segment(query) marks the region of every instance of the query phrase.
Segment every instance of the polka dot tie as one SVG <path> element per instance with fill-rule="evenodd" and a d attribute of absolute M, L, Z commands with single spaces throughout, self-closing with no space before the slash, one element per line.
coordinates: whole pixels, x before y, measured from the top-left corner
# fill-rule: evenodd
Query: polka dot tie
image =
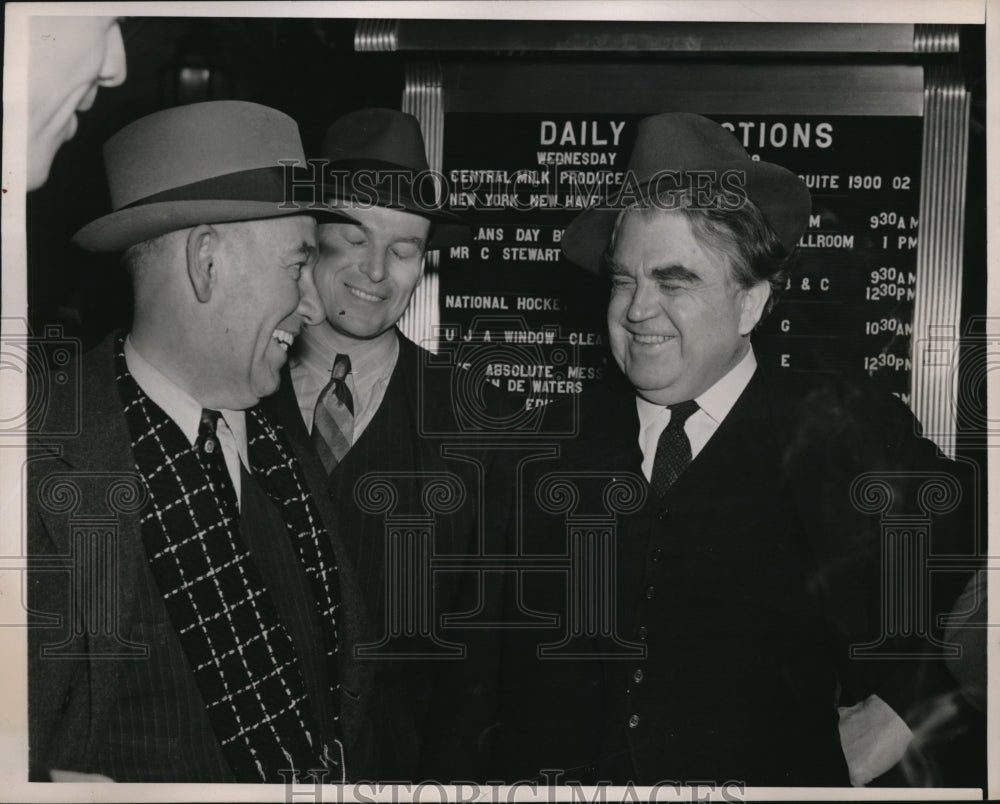
<path fill-rule="evenodd" d="M 668 406 L 671 413 L 670 421 L 659 438 L 650 481 L 652 489 L 658 496 L 663 497 L 692 460 L 691 445 L 684 429 L 685 421 L 699 409 L 698 404 L 692 400 Z"/>

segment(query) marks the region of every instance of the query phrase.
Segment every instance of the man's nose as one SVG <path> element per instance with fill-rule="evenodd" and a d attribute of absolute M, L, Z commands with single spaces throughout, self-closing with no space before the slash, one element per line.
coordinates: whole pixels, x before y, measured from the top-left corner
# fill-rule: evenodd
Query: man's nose
<path fill-rule="evenodd" d="M 626 311 L 626 316 L 629 321 L 636 322 L 646 320 L 655 316 L 659 310 L 659 305 L 650 290 L 641 286 L 637 285 L 634 289 Z"/>
<path fill-rule="evenodd" d="M 371 248 L 368 255 L 368 258 L 362 268 L 363 273 L 374 283 L 380 282 L 386 277 L 385 254 L 381 249 L 375 248 Z"/>
<path fill-rule="evenodd" d="M 321 323 L 326 316 L 314 282 L 312 266 L 303 268 L 298 283 L 300 299 L 297 311 L 309 325 L 315 325 Z"/>
<path fill-rule="evenodd" d="M 98 83 L 105 87 L 112 87 L 120 85 L 125 81 L 127 74 L 126 56 L 120 24 L 116 22 L 109 30 L 105 42 L 105 55 L 98 78 Z"/>

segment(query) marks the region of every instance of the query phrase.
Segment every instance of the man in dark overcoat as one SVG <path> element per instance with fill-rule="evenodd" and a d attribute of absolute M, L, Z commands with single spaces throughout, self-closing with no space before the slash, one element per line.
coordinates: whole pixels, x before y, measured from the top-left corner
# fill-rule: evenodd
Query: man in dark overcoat
<path fill-rule="evenodd" d="M 577 216 L 565 232 L 563 251 L 575 264 L 609 277 L 608 336 L 621 375 L 583 399 L 578 435 L 526 485 L 542 483 L 541 473 L 554 471 L 582 487 L 595 472 L 608 483 L 634 483 L 636 502 L 615 512 L 611 641 L 594 648 L 596 657 L 562 664 L 579 679 L 571 689 L 553 682 L 560 668 L 537 666 L 538 686 L 527 672 L 506 681 L 517 732 L 538 768 L 549 768 L 559 733 L 571 735 L 575 754 L 560 758 L 581 781 L 827 785 L 867 784 L 894 766 L 913 745 L 930 710 L 947 711 L 956 689 L 944 666 L 939 613 L 948 612 L 976 557 L 977 535 L 969 514 L 973 485 L 964 466 L 946 460 L 899 399 L 839 378 L 796 374 L 758 365 L 750 337 L 786 282 L 792 254 L 809 218 L 810 195 L 799 177 L 779 166 L 751 159 L 733 135 L 705 117 L 665 113 L 641 121 L 622 194 Z M 525 534 L 557 532 L 560 522 L 537 506 L 526 514 Z M 956 572 L 927 572 L 929 555 L 956 559 Z M 581 505 L 603 499 L 595 493 L 580 495 Z"/>
<path fill-rule="evenodd" d="M 370 673 L 353 659 L 352 645 L 372 638 L 344 544 L 335 530 L 329 499 L 302 470 L 297 456 L 304 448 L 261 411 L 258 400 L 276 391 L 288 348 L 303 327 L 321 315 L 312 276 L 316 220 L 285 202 L 283 160 L 303 159 L 298 127 L 286 114 L 255 104 L 225 100 L 157 111 L 125 127 L 107 142 L 104 153 L 113 211 L 78 231 L 74 241 L 86 250 L 122 252 L 134 289 L 134 319 L 129 333 L 114 333 L 73 367 L 81 382 L 52 383 L 48 431 L 68 434 L 56 439 L 36 438 L 28 471 L 29 605 L 29 730 L 32 779 L 104 778 L 124 782 L 285 782 L 313 771 L 329 782 L 368 776 Z"/>

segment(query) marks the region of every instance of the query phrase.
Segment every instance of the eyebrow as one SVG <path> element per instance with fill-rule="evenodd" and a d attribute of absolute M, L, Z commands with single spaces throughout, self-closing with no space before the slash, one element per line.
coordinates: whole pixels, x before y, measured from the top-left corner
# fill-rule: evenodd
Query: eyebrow
<path fill-rule="evenodd" d="M 609 255 L 605 253 L 604 258 L 605 266 L 610 273 L 615 274 L 624 274 L 628 273 L 626 269 L 618 263 Z"/>
<path fill-rule="evenodd" d="M 418 246 L 422 246 L 426 242 L 427 238 L 418 236 L 413 236 L 409 237 L 402 237 L 396 238 L 391 241 L 393 244 L 398 243 L 411 243 Z M 345 221 L 343 225 L 360 229 L 365 235 L 370 236 L 373 234 L 372 228 L 365 223 L 352 221 Z"/>
<path fill-rule="evenodd" d="M 666 281 L 696 283 L 703 281 L 699 275 L 682 265 L 676 263 L 655 268 L 650 271 L 650 275 L 656 280 L 661 282 Z"/>
<path fill-rule="evenodd" d="M 703 279 L 697 274 L 679 263 L 673 263 L 651 269 L 649 273 L 654 280 L 661 282 L 677 282 L 700 283 Z M 630 273 L 628 269 L 619 264 L 611 256 L 605 256 L 605 263 L 609 272 L 614 275 L 626 275 Z"/>

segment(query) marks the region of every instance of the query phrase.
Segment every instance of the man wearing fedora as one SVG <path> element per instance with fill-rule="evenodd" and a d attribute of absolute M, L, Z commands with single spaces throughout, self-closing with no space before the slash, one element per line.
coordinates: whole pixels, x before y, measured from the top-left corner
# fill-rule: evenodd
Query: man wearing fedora
<path fill-rule="evenodd" d="M 757 365 L 750 335 L 775 301 L 810 213 L 810 195 L 799 177 L 777 165 L 752 160 L 729 131 L 699 115 L 668 113 L 640 122 L 622 195 L 577 216 L 564 234 L 563 253 L 587 271 L 606 272 L 611 284 L 607 318 L 610 348 L 622 374 L 584 400 L 579 437 L 565 447 L 560 470 L 600 469 L 643 477 L 648 495 L 638 512 L 618 518 L 616 622 L 619 636 L 644 650 L 633 659 L 604 662 L 604 701 L 589 707 L 569 729 L 590 729 L 597 735 L 589 779 L 617 782 L 739 782 L 751 785 L 863 785 L 890 769 L 906 752 L 929 702 L 947 700 L 954 687 L 940 660 L 923 656 L 939 625 L 931 617 L 931 635 L 887 631 L 880 573 L 897 571 L 883 561 L 880 519 L 851 490 L 869 472 L 892 502 L 892 514 L 920 514 L 929 477 L 961 496 L 968 484 L 959 467 L 943 458 L 899 400 L 837 378 L 812 378 Z M 975 533 L 957 499 L 953 514 L 933 516 L 929 547 L 932 554 L 975 555 Z M 927 600 L 909 597 L 902 603 L 945 612 L 965 580 L 961 572 L 933 580 Z"/>
<path fill-rule="evenodd" d="M 399 111 L 372 107 L 343 115 L 327 129 L 320 156 L 326 163 L 323 202 L 348 214 L 352 221 L 318 226 L 319 256 L 313 273 L 326 318 L 305 330 L 290 364 L 290 379 L 272 401 L 285 428 L 316 445 L 315 460 L 335 504 L 338 523 L 380 637 L 397 636 L 366 654 L 374 668 L 379 710 L 375 729 L 380 739 L 378 778 L 402 780 L 448 776 L 459 767 L 468 779 L 474 771 L 458 753 L 475 749 L 477 733 L 467 740 L 461 728 L 441 724 L 436 716 L 461 717 L 482 700 L 458 700 L 464 685 L 450 674 L 471 668 L 470 659 L 454 661 L 443 657 L 452 650 L 433 643 L 447 640 L 437 631 L 440 615 L 475 608 L 475 601 L 459 602 L 465 580 L 462 573 L 435 573 L 433 579 L 414 577 L 421 570 L 413 563 L 397 564 L 390 556 L 387 540 L 388 517 L 432 521 L 434 555 L 477 552 L 480 474 L 468 458 L 443 454 L 441 433 L 457 434 L 453 395 L 447 378 L 426 369 L 434 356 L 405 337 L 396 326 L 423 277 L 425 252 L 466 241 L 470 229 L 434 199 L 422 134 L 416 117 Z M 457 480 L 461 502 L 454 510 L 436 509 L 431 488 L 439 479 Z M 391 510 L 372 512 L 365 484 L 382 479 L 391 487 L 395 502 Z M 422 616 L 433 634 L 428 639 L 405 640 L 421 628 L 411 627 Z M 436 680 L 448 687 L 444 701 L 429 705 Z"/>
<path fill-rule="evenodd" d="M 134 291 L 134 320 L 129 334 L 116 333 L 82 359 L 80 388 L 64 382 L 49 401 L 55 431 L 78 434 L 41 443 L 28 471 L 29 531 L 29 725 L 31 778 L 60 780 L 79 774 L 133 782 L 286 782 L 292 773 L 318 772 L 328 783 L 365 775 L 368 671 L 353 661 L 352 643 L 369 639 L 359 594 L 323 488 L 312 487 L 295 457 L 305 449 L 263 413 L 257 402 L 277 389 L 288 348 L 304 326 L 321 318 L 313 280 L 316 219 L 285 202 L 281 160 L 303 158 L 297 124 L 281 112 L 249 102 L 223 101 L 166 109 L 129 124 L 106 143 L 104 153 L 113 212 L 85 226 L 73 239 L 82 249 L 122 253 Z"/>

